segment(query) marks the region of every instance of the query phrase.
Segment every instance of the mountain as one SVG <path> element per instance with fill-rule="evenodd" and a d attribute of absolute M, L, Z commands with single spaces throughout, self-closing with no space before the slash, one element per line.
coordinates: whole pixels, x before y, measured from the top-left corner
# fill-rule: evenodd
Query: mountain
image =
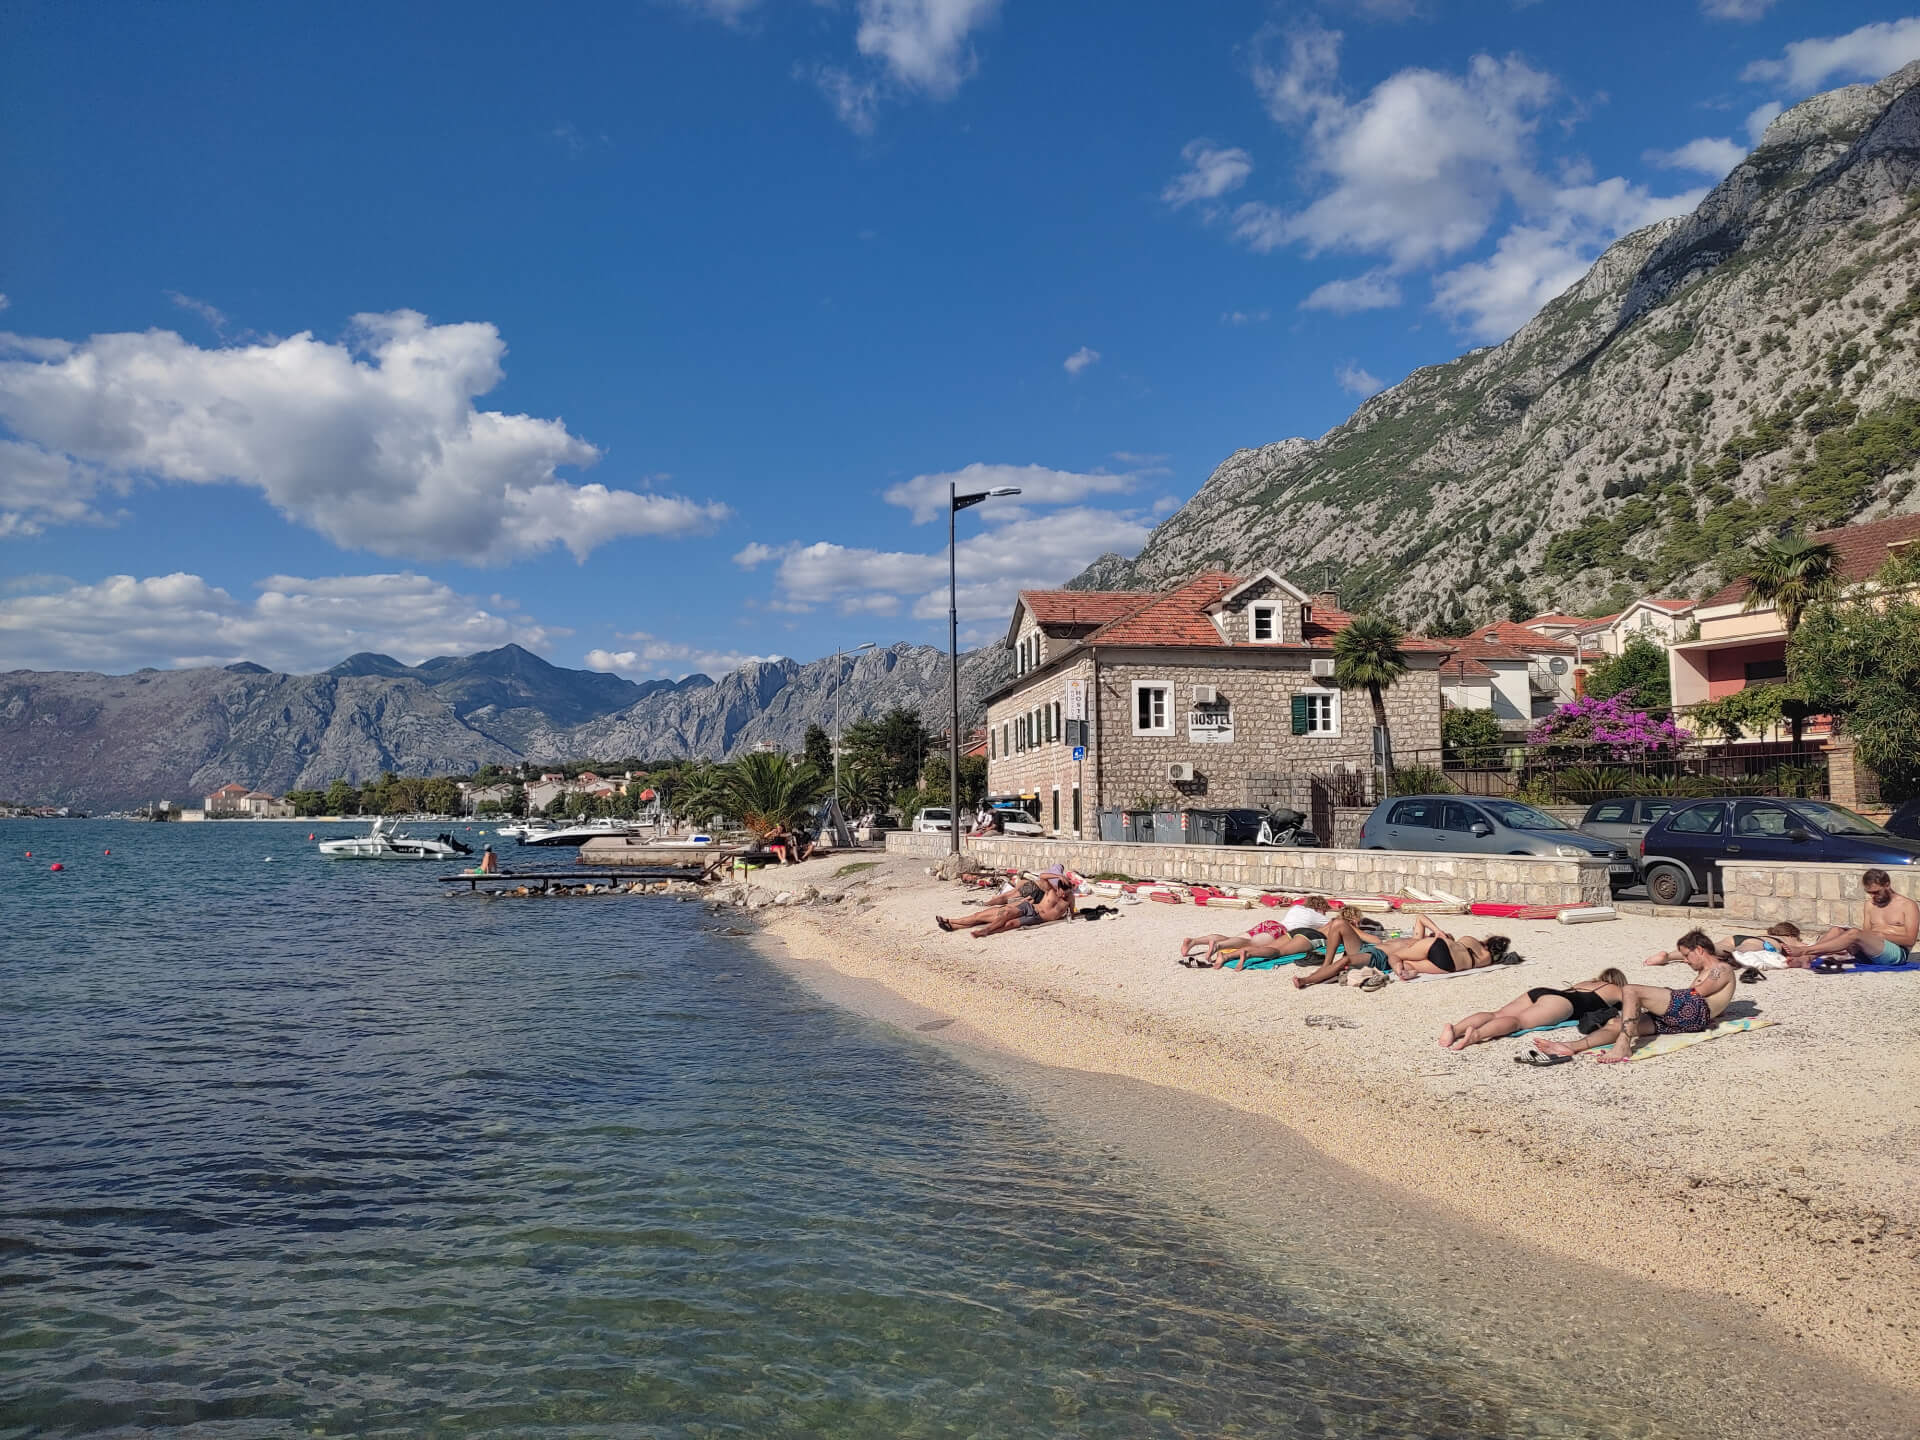
<path fill-rule="evenodd" d="M 714 681 L 703 675 L 637 684 L 608 675 L 555 667 L 517 646 L 408 666 L 387 656 L 360 653 L 320 675 L 281 675 L 254 664 L 122 674 L 20 671 L 0 674 L 0 799 L 69 804 L 96 811 L 137 806 L 157 799 L 194 800 L 230 780 L 274 792 L 375 778 L 384 770 L 416 774 L 464 774 L 485 763 L 547 762 L 583 758 L 727 756 L 763 740 L 797 751 L 809 723 L 833 725 L 834 660 L 762 662 Z M 947 667 L 944 651 L 904 644 L 842 660 L 842 723 L 907 705 L 938 731 L 946 730 Z M 962 656 L 963 724 L 974 723 L 978 697 L 1010 673 L 1011 658 L 1000 648 Z"/>
<path fill-rule="evenodd" d="M 1228 456 L 1189 503 L 1163 521 L 1134 559 L 1104 555 L 1071 583 L 1087 589 L 1170 584 L 1208 565 L 1240 570 L 1275 564 L 1317 584 L 1329 577 L 1349 608 L 1381 603 L 1413 625 L 1550 609 L 1615 609 L 1633 594 L 1713 591 L 1751 540 L 1794 522 L 1811 529 L 1915 509 L 1920 426 L 1920 63 L 1880 81 L 1822 94 L 1775 118 L 1755 150 L 1689 214 L 1627 235 L 1508 341 L 1417 372 L 1317 439 L 1292 438 Z"/>

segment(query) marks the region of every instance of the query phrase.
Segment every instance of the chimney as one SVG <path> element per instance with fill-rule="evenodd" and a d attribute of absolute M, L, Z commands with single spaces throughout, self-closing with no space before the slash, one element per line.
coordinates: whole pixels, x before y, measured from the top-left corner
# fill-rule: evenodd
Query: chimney
<path fill-rule="evenodd" d="M 1310 604 L 1316 613 L 1324 611 L 1336 611 L 1340 609 L 1338 591 L 1328 589 L 1318 592 L 1311 597 Z"/>

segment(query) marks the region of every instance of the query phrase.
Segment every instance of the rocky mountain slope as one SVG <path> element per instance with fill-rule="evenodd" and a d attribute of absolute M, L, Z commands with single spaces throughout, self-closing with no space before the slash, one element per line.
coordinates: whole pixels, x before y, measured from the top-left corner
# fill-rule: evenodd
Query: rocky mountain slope
<path fill-rule="evenodd" d="M 1291 439 L 1230 455 L 1188 504 L 1159 525 L 1138 557 L 1104 556 L 1072 583 L 1084 588 L 1169 584 L 1205 566 L 1279 566 L 1320 583 L 1326 565 L 1349 606 L 1382 604 L 1413 624 L 1560 608 L 1614 608 L 1631 594 L 1709 592 L 1751 539 L 1794 522 L 1812 528 L 1920 507 L 1920 63 L 1879 82 L 1822 94 L 1777 117 L 1753 153 L 1690 214 L 1629 234 L 1507 342 L 1412 374 L 1317 440 Z"/>
<path fill-rule="evenodd" d="M 833 724 L 835 661 L 759 663 L 715 681 L 703 675 L 639 685 L 604 674 L 558 668 L 514 645 L 410 667 L 381 654 L 358 654 L 322 675 L 286 675 L 253 664 L 112 676 L 86 672 L 0 672 L 0 799 L 71 805 L 94 811 L 138 806 L 159 798 L 192 802 L 229 780 L 274 792 L 375 778 L 384 770 L 416 774 L 467 774 L 481 764 L 590 758 L 727 756 L 763 740 L 797 751 L 809 723 Z M 843 723 L 906 705 L 944 733 L 947 693 L 945 654 L 930 647 L 903 644 L 840 661 Z M 971 723 L 979 696 L 1011 672 L 1007 652 L 995 648 L 962 656 L 963 723 Z"/>

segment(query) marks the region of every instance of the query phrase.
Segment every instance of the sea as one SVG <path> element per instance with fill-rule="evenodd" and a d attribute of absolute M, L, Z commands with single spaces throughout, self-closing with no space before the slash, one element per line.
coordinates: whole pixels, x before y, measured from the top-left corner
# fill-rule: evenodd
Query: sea
<path fill-rule="evenodd" d="M 358 828 L 333 824 L 0 821 L 0 1435 L 1165 1436 L 1569 1436 L 1685 1433 L 1616 1406 L 1551 1367 L 1509 1369 L 1395 1306 L 1391 1291 L 1241 1234 L 1102 1136 L 1063 1122 L 1037 1085 L 821 999 L 699 906 L 660 896 L 492 901 L 449 892 L 442 865 L 321 860 L 314 843 Z"/>

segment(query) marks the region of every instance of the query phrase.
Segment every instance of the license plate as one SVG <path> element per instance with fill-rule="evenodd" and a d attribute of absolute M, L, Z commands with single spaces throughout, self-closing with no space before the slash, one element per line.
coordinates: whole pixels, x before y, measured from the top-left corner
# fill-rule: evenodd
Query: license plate
<path fill-rule="evenodd" d="M 1628 874 L 1633 873 L 1633 868 L 1630 864 L 1616 863 L 1610 866 L 1610 873 L 1619 874 Z"/>

